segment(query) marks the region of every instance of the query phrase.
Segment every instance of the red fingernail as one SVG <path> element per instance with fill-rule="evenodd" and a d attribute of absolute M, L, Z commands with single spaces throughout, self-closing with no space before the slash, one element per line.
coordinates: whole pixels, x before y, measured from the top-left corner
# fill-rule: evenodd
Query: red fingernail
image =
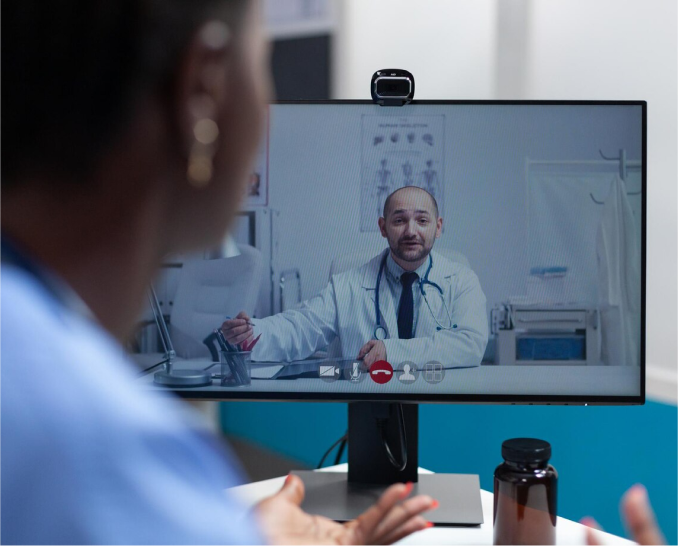
<path fill-rule="evenodd" d="M 284 481 L 285 484 L 289 483 L 292 478 L 292 474 L 290 472 L 290 475 L 289 473 L 285 479 L 285 483 Z"/>
<path fill-rule="evenodd" d="M 431 509 L 435 509 L 439 507 L 440 505 L 439 501 L 434 499 L 431 504 Z"/>
<path fill-rule="evenodd" d="M 412 492 L 413 488 L 413 483 L 411 482 L 407 482 L 405 485 L 405 496 L 407 496 Z"/>
<path fill-rule="evenodd" d="M 427 521 L 426 524 L 426 528 L 430 528 L 434 527 L 434 523 L 430 521 Z"/>

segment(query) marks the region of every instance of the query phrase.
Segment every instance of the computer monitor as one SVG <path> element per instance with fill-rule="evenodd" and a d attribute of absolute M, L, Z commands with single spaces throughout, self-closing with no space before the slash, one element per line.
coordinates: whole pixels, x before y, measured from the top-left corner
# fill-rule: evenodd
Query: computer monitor
<path fill-rule="evenodd" d="M 645 276 L 646 102 L 638 101 L 416 101 L 401 107 L 378 106 L 369 101 L 319 101 L 270 104 L 268 130 L 249 190 L 248 207 L 260 216 L 262 239 L 259 245 L 271 276 L 262 289 L 262 312 L 251 320 L 259 340 L 252 353 L 254 378 L 248 387 L 214 385 L 179 393 L 191 398 L 345 401 L 349 403 L 349 482 L 386 482 L 417 479 L 416 403 L 642 404 L 645 396 Z M 448 523 L 473 523 L 454 516 Z"/>

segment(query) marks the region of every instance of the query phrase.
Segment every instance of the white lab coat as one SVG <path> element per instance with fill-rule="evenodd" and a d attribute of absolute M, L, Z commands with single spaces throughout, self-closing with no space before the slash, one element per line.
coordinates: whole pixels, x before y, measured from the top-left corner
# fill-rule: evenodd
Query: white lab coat
<path fill-rule="evenodd" d="M 255 335 L 263 334 L 253 351 L 252 358 L 257 361 L 288 361 L 304 359 L 325 348 L 338 336 L 341 344 L 341 357 L 348 359 L 356 358 L 361 347 L 368 341 L 373 339 L 376 324 L 375 305 L 375 292 L 378 272 L 384 253 L 380 253 L 362 266 L 332 276 L 331 281 L 318 295 L 304 302 L 297 308 L 262 319 L 253 319 Z M 432 252 L 433 266 L 429 274 L 429 280 L 441 286 L 452 321 L 457 327 L 450 331 L 436 329 L 437 325 L 423 298 L 421 299 L 416 330 L 412 339 L 398 339 L 396 305 L 384 275 L 381 281 L 379 298 L 383 325 L 389 334 L 384 341 L 388 361 L 394 365 L 409 361 L 422 364 L 433 360 L 441 362 L 447 367 L 468 367 L 480 365 L 488 339 L 486 299 L 476 275 L 466 266 L 449 260 L 436 252 Z M 446 327 L 450 325 L 439 291 L 426 283 L 424 287 L 433 313 L 441 324 Z"/>

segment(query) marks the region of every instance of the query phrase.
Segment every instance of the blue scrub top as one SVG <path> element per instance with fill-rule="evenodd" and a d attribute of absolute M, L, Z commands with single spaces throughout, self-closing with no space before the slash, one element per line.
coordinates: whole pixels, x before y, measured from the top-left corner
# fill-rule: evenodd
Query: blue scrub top
<path fill-rule="evenodd" d="M 232 456 L 218 438 L 211 434 L 190 407 L 176 399 L 141 392 L 134 382 L 138 369 L 126 358 L 120 345 L 93 321 L 77 310 L 75 294 L 70 302 L 39 274 L 17 261 L 3 259 L 0 284 L 2 319 L 1 342 L 1 485 L 2 503 L 0 540 L 4 543 L 77 544 L 242 544 L 263 542 L 249 513 L 222 491 L 243 481 Z"/>

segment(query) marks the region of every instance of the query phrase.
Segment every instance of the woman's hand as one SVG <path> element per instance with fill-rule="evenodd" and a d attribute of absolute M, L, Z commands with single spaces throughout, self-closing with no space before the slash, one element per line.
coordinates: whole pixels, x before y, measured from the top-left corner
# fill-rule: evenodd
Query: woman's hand
<path fill-rule="evenodd" d="M 649 501 L 646 489 L 641 485 L 635 485 L 624 494 L 621 503 L 621 510 L 624 521 L 632 540 L 636 541 L 639 545 L 657 545 L 666 543 L 656 521 L 655 516 Z M 586 533 L 587 545 L 602 545 L 594 530 L 600 528 L 593 518 L 585 518 L 581 523 L 587 526 Z"/>
<path fill-rule="evenodd" d="M 388 488 L 374 505 L 355 520 L 341 524 L 324 517 L 307 514 L 300 507 L 304 497 L 304 484 L 298 476 L 290 474 L 279 492 L 258 504 L 258 514 L 263 527 L 264 534 L 270 543 L 277 544 L 390 544 L 412 533 L 433 526 L 419 514 L 437 508 L 438 502 L 428 496 L 422 495 L 407 499 L 412 490 L 412 484 L 396 484 Z"/>

